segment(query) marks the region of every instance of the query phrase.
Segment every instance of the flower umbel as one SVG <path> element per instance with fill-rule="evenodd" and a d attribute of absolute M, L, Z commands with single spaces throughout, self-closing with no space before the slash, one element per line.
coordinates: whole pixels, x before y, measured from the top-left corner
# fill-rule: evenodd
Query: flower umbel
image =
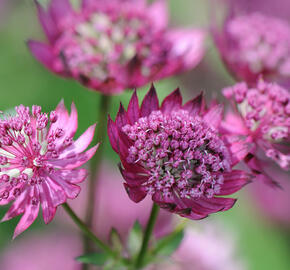
<path fill-rule="evenodd" d="M 283 82 L 290 79 L 290 26 L 288 22 L 281 19 L 265 15 L 261 13 L 256 12 L 242 15 L 234 15 L 227 19 L 222 33 L 215 32 L 216 42 L 224 61 L 232 74 L 240 80 L 243 80 L 249 83 L 255 83 L 261 74 L 266 80 L 273 80 Z"/>
<path fill-rule="evenodd" d="M 252 143 L 251 155 L 247 157 L 248 165 L 256 172 L 263 172 L 268 160 L 274 161 L 281 169 L 286 170 L 290 169 L 290 118 L 290 94 L 286 89 L 276 84 L 271 83 L 267 83 L 261 80 L 252 89 L 245 83 L 239 83 L 223 90 L 224 96 L 230 100 L 234 108 L 234 112 L 229 112 L 222 126 L 223 130 L 234 136 L 236 135 L 245 136 L 248 141 Z M 267 177 L 267 173 L 263 176 Z"/>
<path fill-rule="evenodd" d="M 108 94 L 118 93 L 128 88 L 140 87 L 150 82 L 187 70 L 196 66 L 203 56 L 203 43 L 204 35 L 203 31 L 192 29 L 179 29 L 167 30 L 168 17 L 165 0 L 160 0 L 149 6 L 142 0 L 132 2 L 128 0 L 96 1 L 83 0 L 80 11 L 73 10 L 68 0 L 51 0 L 47 12 L 37 3 L 39 18 L 50 44 L 45 44 L 34 41 L 29 41 L 29 47 L 34 56 L 49 69 L 58 74 L 76 79 L 89 88 Z"/>
<path fill-rule="evenodd" d="M 34 221 L 38 215 L 40 204 L 42 208 L 43 217 L 46 224 L 50 222 L 54 217 L 57 206 L 67 201 L 67 198 L 73 199 L 79 194 L 80 188 L 77 184 L 81 182 L 86 178 L 87 174 L 86 170 L 80 167 L 90 159 L 94 154 L 98 146 L 92 148 L 85 152 L 83 152 L 89 145 L 94 135 L 95 125 L 91 126 L 87 130 L 78 140 L 74 141 L 73 138 L 77 128 L 77 112 L 73 103 L 71 107 L 71 114 L 69 115 L 62 101 L 55 110 L 49 114 L 43 113 L 40 106 L 32 106 L 31 113 L 28 107 L 21 105 L 16 108 L 16 115 L 3 115 L 0 121 L 0 205 L 5 205 L 14 201 L 11 207 L 2 220 L 5 221 L 22 214 L 23 215 L 15 230 L 14 238 L 28 228 Z"/>
<path fill-rule="evenodd" d="M 168 96 L 160 107 L 154 86 L 152 86 L 139 109 L 138 100 L 135 92 L 130 102 L 127 113 L 121 105 L 115 123 L 109 118 L 108 129 L 110 141 L 113 148 L 120 156 L 122 164 L 120 168 L 126 183 L 124 184 L 131 199 L 136 202 L 141 201 L 147 194 L 152 196 L 153 201 L 163 208 L 192 219 L 201 219 L 212 213 L 230 209 L 237 200 L 230 198 L 223 198 L 218 196 L 231 194 L 242 188 L 249 180 L 249 175 L 239 170 L 232 170 L 232 166 L 241 159 L 241 154 L 236 155 L 233 150 L 242 148 L 235 145 L 229 145 L 218 133 L 216 129 L 221 120 L 222 110 L 221 105 L 214 105 L 209 109 L 205 109 L 202 94 L 182 106 L 182 98 L 178 89 Z"/>

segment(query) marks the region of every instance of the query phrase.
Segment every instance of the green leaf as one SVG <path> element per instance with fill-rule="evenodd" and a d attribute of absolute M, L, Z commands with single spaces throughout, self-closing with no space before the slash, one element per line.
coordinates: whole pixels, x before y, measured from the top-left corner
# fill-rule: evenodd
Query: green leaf
<path fill-rule="evenodd" d="M 92 253 L 83 255 L 76 258 L 77 261 L 87 264 L 91 264 L 100 266 L 104 265 L 109 258 L 109 255 L 105 253 L 101 252 L 97 253 Z"/>
<path fill-rule="evenodd" d="M 132 257 L 138 253 L 141 247 L 143 237 L 143 233 L 142 228 L 139 222 L 137 220 L 129 234 L 128 241 L 128 245 L 129 253 L 130 253 Z"/>
<path fill-rule="evenodd" d="M 121 238 L 118 232 L 115 228 L 112 228 L 110 234 L 109 239 L 112 246 L 114 250 L 118 252 L 119 255 L 122 252 L 123 248 L 123 246 Z"/>
<path fill-rule="evenodd" d="M 178 248 L 184 236 L 184 230 L 179 230 L 175 232 L 174 232 L 171 234 L 162 238 L 157 241 L 154 249 L 153 250 L 153 255 L 156 255 L 169 256 Z"/>

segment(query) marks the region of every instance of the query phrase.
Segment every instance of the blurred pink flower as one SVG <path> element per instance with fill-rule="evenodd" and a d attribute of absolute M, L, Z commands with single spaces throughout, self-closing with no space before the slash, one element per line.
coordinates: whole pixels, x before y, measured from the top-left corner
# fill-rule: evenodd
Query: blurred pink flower
<path fill-rule="evenodd" d="M 290 14 L 290 1 L 288 0 L 274 0 L 276 1 L 270 0 L 228 0 L 230 7 L 235 10 L 235 12 L 243 13 L 250 12 L 260 12 L 266 15 L 275 16 L 275 17 L 290 20 L 289 16 Z"/>
<path fill-rule="evenodd" d="M 148 198 L 137 205 L 129 199 L 127 195 L 124 191 L 124 188 L 120 178 L 122 178 L 118 169 L 107 161 L 102 164 L 95 197 L 96 198 L 95 205 L 96 213 L 94 213 L 94 229 L 98 236 L 104 240 L 108 240 L 109 233 L 113 227 L 115 227 L 124 241 L 129 231 L 133 226 L 137 219 L 143 227 L 148 220 L 153 202 Z M 167 234 L 172 230 L 172 215 L 166 211 L 161 210 L 156 224 L 155 233 L 157 237 Z M 82 193 L 75 200 L 70 203 L 71 206 L 80 217 L 84 218 L 85 214 L 87 186 L 83 186 Z M 59 221 L 63 221 L 66 214 L 59 211 Z"/>
<path fill-rule="evenodd" d="M 249 143 L 250 150 L 245 160 L 254 173 L 260 178 L 269 183 L 279 182 L 279 179 L 273 179 L 266 171 L 268 161 L 275 162 L 282 170 L 289 171 L 290 167 L 290 117 L 290 93 L 284 88 L 276 84 L 268 83 L 261 80 L 252 89 L 245 83 L 239 83 L 231 87 L 225 88 L 223 91 L 224 96 L 231 101 L 233 110 L 228 113 L 221 127 L 223 131 L 229 134 L 232 139 L 245 140 Z"/>
<path fill-rule="evenodd" d="M 290 81 L 290 23 L 281 19 L 255 12 L 253 13 L 238 15 L 230 15 L 225 21 L 222 31 L 217 30 L 213 30 L 216 43 L 222 58 L 230 72 L 235 78 L 251 83 L 255 83 L 262 74 L 265 80 L 283 82 Z"/>
<path fill-rule="evenodd" d="M 271 220 L 275 224 L 283 226 L 288 229 L 290 222 L 290 181 L 289 172 L 283 171 L 276 166 L 268 162 L 265 167 L 266 174 L 272 178 L 277 179 L 282 188 L 280 189 L 274 189 L 258 181 L 255 181 L 249 190 L 250 190 L 256 205 L 258 209 L 262 212 L 264 216 Z"/>
<path fill-rule="evenodd" d="M 16 116 L 2 115 L 0 123 L 0 205 L 5 205 L 14 201 L 11 207 L 1 221 L 6 221 L 19 215 L 23 214 L 15 230 L 14 238 L 28 228 L 34 221 L 38 215 L 40 205 L 42 206 L 43 218 L 46 224 L 52 220 L 55 214 L 57 206 L 67 201 L 68 198 L 73 199 L 79 194 L 80 188 L 77 184 L 85 180 L 87 174 L 86 170 L 80 167 L 90 159 L 94 154 L 98 146 L 96 146 L 85 152 L 83 152 L 89 145 L 94 135 L 95 125 L 91 126 L 87 130 L 78 140 L 74 141 L 73 138 L 77 129 L 77 111 L 73 103 L 71 109 L 71 114 L 69 115 L 62 100 L 54 111 L 50 112 L 51 115 L 41 112 L 41 106 L 32 106 L 32 111 L 30 112 L 29 108 L 22 105 L 16 107 Z"/>
<path fill-rule="evenodd" d="M 128 88 L 140 87 L 152 81 L 161 79 L 195 67 L 200 61 L 204 53 L 204 47 L 203 43 L 204 31 L 193 29 L 167 29 L 168 19 L 167 4 L 165 0 L 159 0 L 148 6 L 145 0 L 130 1 L 126 0 L 113 0 L 109 1 L 97 0 L 82 0 L 80 12 L 73 10 L 68 0 L 51 0 L 47 12 L 37 3 L 39 19 L 48 40 L 48 44 L 35 41 L 29 41 L 28 45 L 34 57 L 50 70 L 62 76 L 74 78 L 87 87 L 106 94 L 118 93 Z"/>
<path fill-rule="evenodd" d="M 231 233 L 223 228 L 220 223 L 207 222 L 203 222 L 201 228 L 191 227 L 186 228 L 184 237 L 178 249 L 172 256 L 172 258 L 163 263 L 148 267 L 146 270 L 206 270 L 243 270 L 247 269 L 242 259 L 238 257 L 236 244 Z"/>
<path fill-rule="evenodd" d="M 55 231 L 57 232 L 44 233 L 26 236 L 10 244 L 9 248 L 3 251 L 0 256 L 1 266 L 1 270 L 73 270 L 81 270 L 81 264 L 75 261 L 75 258 L 80 255 L 82 251 L 80 239 L 74 235 L 69 234 L 63 231 Z"/>
<path fill-rule="evenodd" d="M 169 211 L 191 219 L 202 219 L 213 213 L 230 209 L 237 199 L 221 197 L 220 196 L 232 194 L 241 189 L 249 180 L 249 175 L 242 171 L 231 169 L 244 156 L 236 156 L 234 151 L 243 147 L 243 141 L 228 145 L 218 133 L 217 129 L 221 123 L 223 107 L 217 103 L 206 110 L 202 94 L 182 105 L 182 99 L 179 89 L 168 95 L 160 106 L 154 86 L 152 86 L 139 108 L 138 99 L 135 91 L 128 106 L 127 113 L 121 104 L 115 123 L 109 117 L 108 128 L 108 134 L 113 149 L 120 157 L 122 164 L 120 169 L 125 181 L 124 185 L 131 200 L 137 203 L 141 201 L 148 195 L 152 196 L 152 200 L 161 207 Z"/>

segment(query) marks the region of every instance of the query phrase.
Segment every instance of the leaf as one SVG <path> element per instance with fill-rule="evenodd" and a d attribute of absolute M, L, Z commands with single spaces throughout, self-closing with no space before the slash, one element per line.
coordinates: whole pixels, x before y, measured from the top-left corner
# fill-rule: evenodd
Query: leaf
<path fill-rule="evenodd" d="M 178 230 L 169 235 L 162 238 L 157 241 L 154 249 L 153 250 L 153 254 L 156 255 L 169 256 L 175 251 L 176 251 L 180 244 L 184 236 L 184 230 Z"/>
<path fill-rule="evenodd" d="M 109 255 L 105 253 L 101 252 L 97 253 L 92 253 L 83 255 L 76 258 L 77 261 L 87 264 L 91 264 L 100 266 L 104 265 L 109 258 Z"/>
<path fill-rule="evenodd" d="M 132 257 L 138 253 L 141 247 L 143 237 L 143 233 L 142 228 L 139 222 L 137 220 L 129 234 L 128 241 L 128 245 L 129 253 L 130 253 Z"/>
<path fill-rule="evenodd" d="M 112 228 L 110 233 L 109 238 L 111 244 L 114 250 L 118 252 L 119 255 L 122 252 L 123 248 L 123 246 L 121 238 L 118 232 L 115 228 Z"/>

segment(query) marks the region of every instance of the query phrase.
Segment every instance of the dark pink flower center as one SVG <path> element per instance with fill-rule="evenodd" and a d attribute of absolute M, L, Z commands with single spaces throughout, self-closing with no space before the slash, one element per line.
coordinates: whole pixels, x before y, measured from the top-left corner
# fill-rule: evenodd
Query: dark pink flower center
<path fill-rule="evenodd" d="M 161 192 L 168 196 L 173 190 L 177 192 L 179 197 L 194 197 L 205 196 L 209 198 L 219 193 L 223 179 L 222 172 L 231 170 L 231 162 L 229 153 L 223 142 L 219 137 L 216 131 L 211 128 L 198 116 L 192 117 L 186 110 L 175 111 L 170 114 L 165 114 L 160 111 L 154 111 L 147 117 L 140 118 L 134 125 L 127 125 L 123 127 L 123 131 L 129 138 L 132 142 L 127 159 L 129 164 L 140 163 L 148 172 L 148 180 L 143 184 L 146 190 L 150 194 L 157 192 Z"/>

